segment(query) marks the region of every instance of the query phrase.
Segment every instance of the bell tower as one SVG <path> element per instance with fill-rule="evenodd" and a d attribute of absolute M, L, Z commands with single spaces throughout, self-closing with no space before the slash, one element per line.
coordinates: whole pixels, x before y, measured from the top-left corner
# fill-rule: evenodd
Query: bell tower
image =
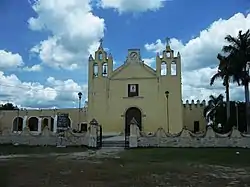
<path fill-rule="evenodd" d="M 103 44 L 103 39 L 100 39 L 100 44 L 98 48 L 95 52 L 94 57 L 91 54 L 89 57 L 88 67 L 89 65 L 88 72 L 88 114 L 92 114 L 96 113 L 92 110 L 96 110 L 97 102 L 99 106 L 106 101 L 108 96 L 109 78 L 113 71 L 113 58 L 111 54 L 107 55 L 107 53 L 104 49 Z"/>
<path fill-rule="evenodd" d="M 166 46 L 161 55 L 158 53 L 156 57 L 156 72 L 158 79 L 159 85 L 159 97 L 161 101 L 164 105 L 162 107 L 162 111 L 166 110 L 165 116 L 167 120 L 167 130 L 171 132 L 176 132 L 182 129 L 183 125 L 183 118 L 182 113 L 183 115 L 182 93 L 181 74 L 181 57 L 179 51 L 175 56 L 175 52 L 171 48 L 170 44 L 170 40 L 168 37 L 166 40 Z"/>
<path fill-rule="evenodd" d="M 110 53 L 107 57 L 107 52 L 104 50 L 103 45 L 103 39 L 101 39 L 100 42 L 100 44 L 97 51 L 95 53 L 94 58 L 91 54 L 89 57 L 89 79 L 95 79 L 108 78 L 112 72 L 113 70 L 113 58 L 111 54 Z"/>

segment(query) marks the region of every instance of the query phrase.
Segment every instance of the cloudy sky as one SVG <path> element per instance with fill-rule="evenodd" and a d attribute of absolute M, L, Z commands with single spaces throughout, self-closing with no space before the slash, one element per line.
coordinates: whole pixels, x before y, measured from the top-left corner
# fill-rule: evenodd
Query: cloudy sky
<path fill-rule="evenodd" d="M 77 107 L 77 92 L 82 91 L 85 100 L 87 96 L 87 59 L 90 53 L 94 52 L 98 47 L 100 38 L 104 38 L 104 45 L 113 55 L 117 67 L 125 60 L 128 48 L 140 48 L 144 61 L 155 68 L 155 55 L 164 49 L 166 36 L 171 38 L 171 47 L 176 51 L 180 51 L 182 58 L 183 100 L 190 99 L 207 99 L 210 94 L 225 93 L 220 80 L 213 87 L 209 86 L 210 77 L 216 72 L 217 61 L 215 57 L 225 43 L 224 38 L 227 34 L 236 35 L 240 29 L 244 31 L 250 28 L 250 0 L 213 0 L 209 1 L 189 0 L 57 0 L 0 0 L 0 103 L 12 102 L 19 106 L 37 108 L 60 107 Z M 244 93 L 242 88 L 232 84 L 231 89 L 231 100 L 244 100 Z"/>

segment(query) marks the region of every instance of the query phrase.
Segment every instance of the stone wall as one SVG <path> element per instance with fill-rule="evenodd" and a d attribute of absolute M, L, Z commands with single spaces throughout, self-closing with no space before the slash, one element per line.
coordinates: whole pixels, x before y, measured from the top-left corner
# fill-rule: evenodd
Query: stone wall
<path fill-rule="evenodd" d="M 83 133 L 74 133 L 70 130 L 65 131 L 63 134 L 56 134 L 52 132 L 46 127 L 44 129 L 41 134 L 35 134 L 30 132 L 28 128 L 29 127 L 25 127 L 23 131 L 19 134 L 14 133 L 10 132 L 3 132 L 0 136 L 0 144 L 11 144 L 28 145 L 55 146 L 61 145 L 64 146 L 79 146 L 83 145 L 88 146 L 89 144 L 89 132 Z"/>
<path fill-rule="evenodd" d="M 195 134 L 188 130 L 184 128 L 181 133 L 175 135 L 166 133 L 161 127 L 152 135 L 146 135 L 139 131 L 138 127 L 132 127 L 134 133 L 130 135 L 134 142 L 133 144 L 130 144 L 130 147 L 191 147 L 195 148 L 202 147 L 233 147 L 250 148 L 250 135 L 241 133 L 235 128 L 230 132 L 226 134 L 219 134 L 213 131 L 213 129 L 209 126 L 204 134 Z M 134 141 L 137 140 L 137 142 Z"/>

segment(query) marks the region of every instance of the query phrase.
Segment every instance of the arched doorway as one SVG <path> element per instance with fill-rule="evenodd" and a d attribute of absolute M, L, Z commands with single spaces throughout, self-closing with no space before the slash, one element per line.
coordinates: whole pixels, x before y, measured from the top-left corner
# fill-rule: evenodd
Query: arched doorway
<path fill-rule="evenodd" d="M 32 117 L 30 118 L 29 118 L 28 122 L 28 126 L 31 132 L 32 131 L 38 131 L 38 118 L 36 117 Z"/>
<path fill-rule="evenodd" d="M 23 118 L 21 117 L 16 117 L 13 122 L 13 129 L 14 133 L 16 131 L 22 131 L 23 127 Z"/>
<path fill-rule="evenodd" d="M 128 136 L 130 135 L 130 124 L 132 119 L 134 118 L 136 121 L 140 130 L 141 130 L 142 126 L 141 121 L 142 123 L 142 115 L 140 109 L 139 109 L 136 107 L 132 107 L 128 109 L 127 110 L 125 116 L 125 135 Z"/>
<path fill-rule="evenodd" d="M 48 128 L 49 120 L 48 118 L 43 118 L 42 123 L 42 130 L 47 126 Z"/>

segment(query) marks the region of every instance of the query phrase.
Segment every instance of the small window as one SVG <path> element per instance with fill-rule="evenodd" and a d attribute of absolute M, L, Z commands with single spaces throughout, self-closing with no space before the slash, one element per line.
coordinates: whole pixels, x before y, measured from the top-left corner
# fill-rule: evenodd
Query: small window
<path fill-rule="evenodd" d="M 194 121 L 194 133 L 196 133 L 200 131 L 199 122 L 200 121 Z"/>
<path fill-rule="evenodd" d="M 81 123 L 81 125 L 80 129 L 81 127 L 80 132 L 87 132 L 87 123 Z"/>
<path fill-rule="evenodd" d="M 128 84 L 128 97 L 134 97 L 139 96 L 139 85 L 137 84 Z"/>
<path fill-rule="evenodd" d="M 171 75 L 176 76 L 177 74 L 177 69 L 176 62 L 173 61 L 171 64 Z"/>
<path fill-rule="evenodd" d="M 105 63 L 103 63 L 102 68 L 102 75 L 105 77 L 107 77 L 108 73 L 108 65 L 105 61 Z"/>
<path fill-rule="evenodd" d="M 93 66 L 93 73 L 94 77 L 98 77 L 98 70 L 99 72 L 98 68 L 99 68 L 97 63 L 96 62 Z"/>
<path fill-rule="evenodd" d="M 163 75 L 167 75 L 167 63 L 166 62 L 162 62 L 161 65 L 161 73 L 162 77 Z"/>
<path fill-rule="evenodd" d="M 102 52 L 99 52 L 98 57 L 99 60 L 102 60 L 103 59 L 103 55 Z"/>

